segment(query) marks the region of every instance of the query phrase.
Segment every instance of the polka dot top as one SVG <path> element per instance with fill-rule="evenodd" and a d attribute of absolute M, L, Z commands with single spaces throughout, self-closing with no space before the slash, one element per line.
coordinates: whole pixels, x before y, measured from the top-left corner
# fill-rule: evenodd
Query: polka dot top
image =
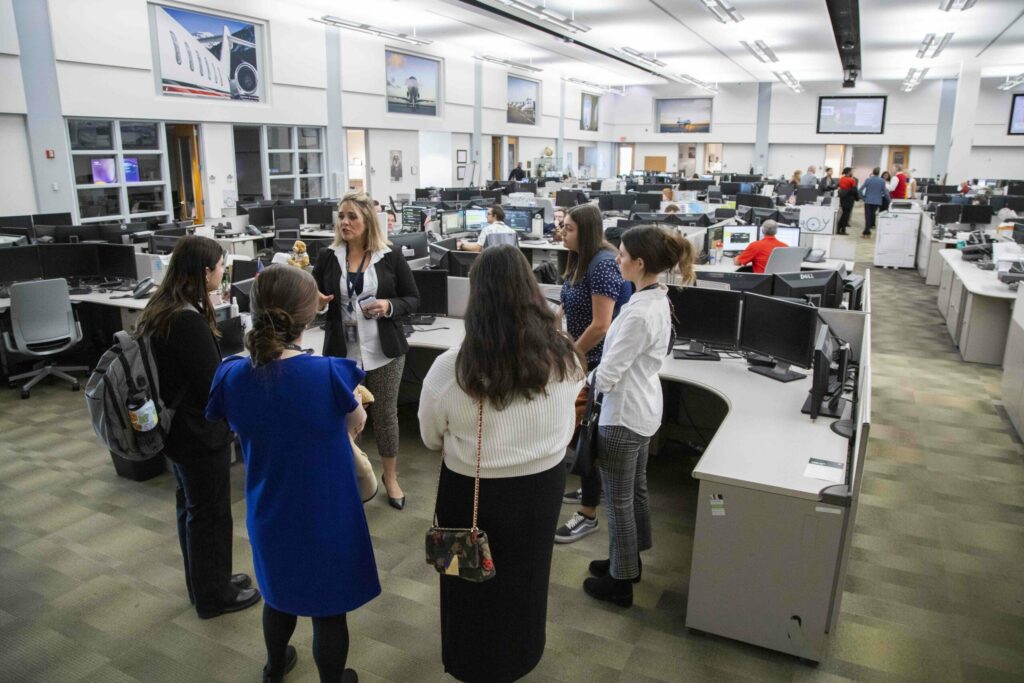
<path fill-rule="evenodd" d="M 578 339 L 592 322 L 593 312 L 591 296 L 595 294 L 607 297 L 616 301 L 613 318 L 617 315 L 622 305 L 628 301 L 632 293 L 632 285 L 622 278 L 613 252 L 602 250 L 595 255 L 590 264 L 585 275 L 579 283 L 574 285 L 568 281 L 564 283 L 561 292 L 561 300 L 565 314 L 567 330 L 574 341 Z M 587 362 L 590 367 L 594 367 L 600 362 L 603 346 L 603 340 L 587 353 Z"/>

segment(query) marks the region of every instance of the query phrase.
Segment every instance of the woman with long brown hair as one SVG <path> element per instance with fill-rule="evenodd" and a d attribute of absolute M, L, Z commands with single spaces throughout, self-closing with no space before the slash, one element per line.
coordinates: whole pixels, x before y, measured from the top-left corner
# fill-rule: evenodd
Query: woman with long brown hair
<path fill-rule="evenodd" d="M 564 240 L 568 255 L 561 298 L 567 329 L 577 349 L 586 359 L 588 372 L 596 368 L 601 358 L 604 335 L 621 307 L 628 300 L 632 290 L 628 282 L 623 279 L 616 264 L 614 247 L 604 239 L 602 213 L 593 203 L 572 207 L 565 219 Z M 565 494 L 563 502 L 580 506 L 567 521 L 555 531 L 555 542 L 572 543 L 598 530 L 597 509 L 601 494 L 600 474 L 595 468 L 589 475 L 581 476 L 581 487 Z"/>
<path fill-rule="evenodd" d="M 581 361 L 569 338 L 556 330 L 556 316 L 549 310 L 524 255 L 515 247 L 504 245 L 485 249 L 470 271 L 470 296 L 465 318 L 465 338 L 462 345 L 438 356 L 424 379 L 419 406 L 420 433 L 427 448 L 444 452 L 436 504 L 437 522 L 444 527 L 469 527 L 472 520 L 478 439 L 480 444 L 479 527 L 488 534 L 496 574 L 491 580 L 476 584 L 449 576 L 440 576 L 442 660 L 446 671 L 461 681 L 513 682 L 533 670 L 544 652 L 548 586 L 553 545 L 551 528 L 556 522 L 566 474 L 562 462 L 573 429 L 574 403 L 585 378 Z"/>
<path fill-rule="evenodd" d="M 232 575 L 232 522 L 230 506 L 230 471 L 232 434 L 224 420 L 206 421 L 204 411 L 212 380 L 221 359 L 211 293 L 220 288 L 224 272 L 224 250 L 211 238 L 188 236 L 178 240 L 163 280 L 141 315 L 136 327 L 136 334 L 150 336 L 164 404 L 177 409 L 167 439 L 165 454 L 171 459 L 177 483 L 176 497 L 179 540 L 184 561 L 187 592 L 201 619 L 247 608 L 260 601 L 260 592 L 251 586 L 251 578 L 243 574 Z"/>
<path fill-rule="evenodd" d="M 408 345 L 403 331 L 402 318 L 418 308 L 419 294 L 410 268 L 401 252 L 391 249 L 381 229 L 370 197 L 363 192 L 348 192 L 340 202 L 334 242 L 331 247 L 320 251 L 313 273 L 324 302 L 328 302 L 323 355 L 354 359 L 366 373 L 365 384 L 376 399 L 370 408 L 374 434 L 383 468 L 383 480 L 390 506 L 400 510 L 404 508 L 405 496 L 398 481 L 397 460 L 399 441 L 397 401 Z"/>
<path fill-rule="evenodd" d="M 227 421 L 240 438 L 245 455 L 247 522 L 257 580 L 265 596 L 263 624 L 268 657 L 263 681 L 279 681 L 294 664 L 298 655 L 289 642 L 299 616 L 313 617 L 313 656 L 323 682 L 343 680 L 349 644 L 346 614 L 379 595 L 380 589 L 370 536 L 355 476 L 348 429 L 360 430 L 366 415 L 353 393 L 365 374 L 349 359 L 306 355 L 302 350 L 302 334 L 318 312 L 318 285 L 309 273 L 287 265 L 272 265 L 259 274 L 252 288 L 253 327 L 246 337 L 249 359 L 236 356 L 225 360 L 216 375 L 207 410 L 208 418 Z"/>

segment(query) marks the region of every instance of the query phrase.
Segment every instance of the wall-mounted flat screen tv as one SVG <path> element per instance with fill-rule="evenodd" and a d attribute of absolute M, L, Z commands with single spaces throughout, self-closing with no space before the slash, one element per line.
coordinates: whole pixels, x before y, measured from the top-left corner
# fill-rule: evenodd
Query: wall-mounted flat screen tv
<path fill-rule="evenodd" d="M 1008 135 L 1024 135 L 1024 94 L 1015 94 L 1012 100 L 1010 120 L 1008 130 Z"/>
<path fill-rule="evenodd" d="M 818 113 L 817 134 L 882 134 L 884 130 L 887 99 L 885 96 L 869 96 L 865 97 L 849 96 L 821 96 L 818 101 Z"/>

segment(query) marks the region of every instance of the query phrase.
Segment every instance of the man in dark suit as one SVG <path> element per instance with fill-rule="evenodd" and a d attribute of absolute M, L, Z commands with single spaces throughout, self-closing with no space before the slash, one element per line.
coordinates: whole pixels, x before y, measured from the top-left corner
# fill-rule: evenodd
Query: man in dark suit
<path fill-rule="evenodd" d="M 520 161 L 516 166 L 510 173 L 508 179 L 511 181 L 521 182 L 526 178 L 526 174 L 522 167 L 522 163 Z"/>

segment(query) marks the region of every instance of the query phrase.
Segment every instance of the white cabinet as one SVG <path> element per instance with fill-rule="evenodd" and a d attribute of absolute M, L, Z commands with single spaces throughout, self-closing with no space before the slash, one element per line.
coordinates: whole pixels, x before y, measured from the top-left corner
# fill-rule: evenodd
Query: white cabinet
<path fill-rule="evenodd" d="M 961 278 L 953 277 L 950 287 L 948 307 L 946 315 L 946 320 L 947 328 L 954 344 L 959 345 L 960 340 L 962 316 L 965 303 L 965 290 Z"/>
<path fill-rule="evenodd" d="M 878 216 L 877 233 L 875 248 L 874 265 L 881 267 L 914 268 L 917 249 L 918 233 L 921 221 L 921 214 L 919 208 L 914 211 L 889 211 Z"/>
<path fill-rule="evenodd" d="M 940 258 L 942 263 L 942 267 L 937 298 L 937 303 L 939 311 L 944 319 L 947 317 L 951 287 L 954 279 L 954 269 L 950 263 Z"/>

